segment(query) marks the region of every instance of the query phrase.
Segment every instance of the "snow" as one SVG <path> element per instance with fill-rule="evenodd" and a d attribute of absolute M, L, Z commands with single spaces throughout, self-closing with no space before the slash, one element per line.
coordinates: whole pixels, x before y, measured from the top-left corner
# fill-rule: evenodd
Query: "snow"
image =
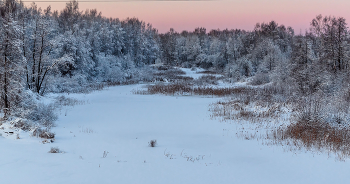
<path fill-rule="evenodd" d="M 193 79 L 197 79 L 204 75 L 205 74 L 200 73 L 196 73 L 198 72 L 205 71 L 202 69 L 198 68 L 194 70 L 193 70 L 189 68 L 179 68 L 186 73 L 185 76 L 192 77 Z"/>
<path fill-rule="evenodd" d="M 186 73 L 184 76 L 192 77 L 194 79 L 198 79 L 202 76 L 209 75 L 217 77 L 222 77 L 222 75 L 218 74 L 210 74 L 198 73 L 206 70 L 199 68 L 194 68 L 194 70 L 187 68 L 178 68 L 180 69 Z M 207 85 L 214 88 L 220 88 L 235 87 L 239 87 L 246 86 L 247 84 L 247 82 L 241 82 L 241 81 L 233 83 L 223 82 L 222 80 L 218 80 L 218 84 L 216 85 Z"/>
<path fill-rule="evenodd" d="M 51 130 L 56 133 L 55 143 L 42 144 L 42 139 L 31 137 L 25 132 L 19 132 L 20 139 L 16 139 L 15 135 L 8 136 L 4 133 L 0 138 L 0 183 L 81 183 L 85 184 L 108 183 L 146 184 L 161 183 L 173 184 L 186 183 L 197 184 L 228 183 L 248 184 L 265 183 L 272 184 L 319 183 L 350 183 L 350 177 L 348 173 L 350 167 L 348 160 L 341 162 L 327 155 L 300 151 L 289 152 L 278 146 L 270 146 L 262 145 L 260 141 L 244 139 L 236 136 L 243 126 L 232 122 L 223 122 L 210 118 L 209 105 L 220 99 L 194 96 L 134 95 L 131 90 L 143 87 L 139 84 L 133 85 L 111 87 L 102 91 L 97 91 L 90 94 L 70 94 L 69 97 L 88 102 L 74 107 L 67 107 L 61 110 L 57 126 Z M 152 148 L 148 146 L 148 141 L 157 139 L 158 146 Z M 58 147 L 63 153 L 48 153 L 51 147 Z M 103 158 L 104 151 L 108 155 Z"/>

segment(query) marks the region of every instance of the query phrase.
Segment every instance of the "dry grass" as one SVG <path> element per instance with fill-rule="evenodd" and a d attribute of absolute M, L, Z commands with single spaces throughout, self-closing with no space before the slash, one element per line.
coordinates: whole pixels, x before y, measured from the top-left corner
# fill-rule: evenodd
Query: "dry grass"
<path fill-rule="evenodd" d="M 13 127 L 21 129 L 21 130 L 26 131 L 30 130 L 31 126 L 32 125 L 28 124 L 25 120 L 22 120 L 18 121 L 14 121 L 13 123 Z M 1 123 L 0 125 L 1 127 Z"/>
<path fill-rule="evenodd" d="M 173 76 L 179 75 L 183 75 L 187 74 L 183 71 L 179 69 L 172 69 L 170 70 L 171 69 L 164 71 L 159 71 L 153 74 L 156 76 Z"/>
<path fill-rule="evenodd" d="M 251 89 L 243 87 L 226 88 L 222 88 L 204 87 L 194 87 L 193 90 L 194 94 L 199 95 L 204 95 L 219 96 L 223 96 L 236 95 L 244 93 L 249 93 Z"/>
<path fill-rule="evenodd" d="M 236 123 L 241 123 L 254 122 L 259 132 L 267 132 L 267 134 L 261 134 L 257 135 L 257 130 L 239 135 L 244 138 L 254 138 L 262 140 L 266 140 L 268 144 L 282 145 L 292 151 L 304 149 L 311 151 L 324 152 L 335 154 L 337 159 L 342 160 L 350 157 L 350 127 L 345 123 L 346 118 L 339 116 L 331 116 L 334 104 L 338 104 L 345 109 L 349 109 L 343 107 L 345 103 L 343 105 L 335 99 L 331 99 L 323 95 L 317 95 L 305 98 L 301 97 L 297 98 L 293 97 L 282 99 L 283 95 L 291 93 L 284 88 L 274 87 L 266 87 L 262 88 L 252 88 L 256 89 L 255 93 L 242 93 L 232 98 L 215 103 L 210 106 L 210 111 L 212 111 L 212 117 L 216 118 L 218 117 L 224 120 L 235 120 Z M 287 115 L 283 110 L 290 109 L 292 114 Z M 284 125 L 279 123 L 287 123 L 291 121 L 295 123 Z M 337 107 L 337 113 L 342 109 Z"/>
<path fill-rule="evenodd" d="M 167 84 L 169 85 L 161 84 L 157 84 L 148 86 L 147 93 L 141 91 L 137 91 L 134 93 L 139 94 L 155 94 L 176 95 L 195 95 L 214 96 L 221 96 L 219 97 L 227 96 L 235 94 L 237 95 L 245 93 L 250 93 L 248 92 L 252 89 L 241 87 L 229 88 L 225 88 L 203 87 L 193 87 L 191 84 L 187 83 L 175 83 L 171 84 Z"/>
<path fill-rule="evenodd" d="M 269 139 L 272 139 L 275 144 L 283 144 L 287 145 L 292 146 L 299 149 L 304 147 L 308 150 L 327 151 L 338 155 L 338 159 L 342 159 L 350 157 L 350 128 L 343 126 L 335 127 L 330 125 L 326 123 L 305 121 L 298 121 L 300 122 L 293 123 L 289 125 L 285 128 L 279 128 L 271 132 L 268 136 Z"/>
<path fill-rule="evenodd" d="M 209 109 L 212 113 L 211 117 L 214 118 L 222 118 L 220 119 L 224 121 L 227 120 L 246 120 L 250 122 L 262 122 L 270 120 L 272 118 L 278 119 L 282 113 L 282 106 L 281 104 L 267 105 L 269 106 L 260 107 L 257 111 L 256 106 L 257 108 L 257 104 L 256 102 L 252 103 L 248 100 L 244 100 L 234 100 L 220 101 L 216 103 L 211 104 Z"/>
<path fill-rule="evenodd" d="M 209 84 L 213 85 L 217 85 L 218 84 L 218 80 L 223 79 L 223 77 L 219 77 L 212 75 L 204 75 L 202 76 L 201 76 L 197 79 L 194 81 L 197 85 L 204 85 L 202 84 L 206 85 Z"/>
<path fill-rule="evenodd" d="M 55 137 L 55 133 L 50 132 L 46 131 L 42 132 L 39 136 L 40 138 L 49 139 L 54 139 Z"/>
<path fill-rule="evenodd" d="M 166 85 L 162 84 L 150 85 L 147 90 L 149 94 L 161 94 L 172 95 L 179 94 L 184 95 L 186 92 L 186 94 L 190 94 L 193 90 L 191 86 L 191 85 L 183 83 L 175 83 L 173 84 Z"/>
<path fill-rule="evenodd" d="M 32 135 L 36 137 L 39 137 L 45 139 L 54 139 L 55 137 L 55 133 L 50 132 L 48 129 L 44 130 L 40 129 L 42 128 L 37 128 L 33 131 Z"/>
<path fill-rule="evenodd" d="M 148 143 L 149 145 L 149 147 L 156 147 L 157 143 L 157 140 L 152 140 Z"/>
<path fill-rule="evenodd" d="M 189 95 L 196 95 L 226 97 L 230 97 L 230 99 L 220 101 L 211 105 L 210 110 L 214 118 L 222 118 L 222 120 L 245 120 L 241 122 L 253 122 L 258 127 L 260 132 L 268 131 L 268 133 L 259 136 L 256 130 L 252 135 L 244 134 L 246 139 L 265 139 L 274 144 L 287 145 L 298 149 L 305 148 L 308 150 L 327 150 L 343 158 L 348 158 L 350 155 L 350 128 L 345 126 L 337 126 L 346 120 L 341 117 L 337 117 L 331 122 L 324 121 L 326 118 L 325 113 L 331 113 L 327 107 L 332 102 L 326 96 L 320 95 L 309 99 L 298 95 L 291 85 L 282 84 L 269 84 L 259 87 L 244 87 L 224 88 L 206 87 L 201 84 L 216 84 L 218 78 L 214 76 L 202 76 L 200 80 L 184 79 L 175 72 L 171 72 L 167 75 L 168 70 L 162 70 L 163 73 L 157 73 L 158 76 L 162 77 L 166 76 L 176 82 L 167 85 L 163 84 L 149 85 L 147 91 L 137 92 L 141 94 Z M 289 117 L 297 117 L 292 121 L 296 122 L 285 126 L 276 127 L 268 122 L 290 121 Z M 263 79 L 258 77 L 251 84 L 260 85 L 269 82 L 266 75 Z M 348 104 L 350 97 L 350 91 L 344 95 L 344 104 Z M 292 116 L 285 117 L 284 109 L 292 109 Z M 349 105 L 342 105 L 345 114 Z M 335 100 L 332 105 L 340 103 Z M 273 131 L 267 130 L 272 127 Z M 328 101 L 324 101 L 325 97 Z"/>
<path fill-rule="evenodd" d="M 55 100 L 54 105 L 57 107 L 64 106 L 68 106 L 83 105 L 84 103 L 84 101 L 79 100 L 72 98 L 61 95 L 61 96 L 56 97 Z"/>
<path fill-rule="evenodd" d="M 203 74 L 220 74 L 217 72 L 213 71 L 209 71 L 205 70 L 207 71 L 200 71 L 196 73 Z"/>
<path fill-rule="evenodd" d="M 159 69 L 158 67 L 158 71 L 153 74 L 154 76 L 154 80 L 164 82 L 164 81 L 171 82 L 189 82 L 193 81 L 193 78 L 191 77 L 185 76 L 181 76 L 186 74 L 185 72 L 179 69 L 167 67 L 169 68 L 160 70 Z"/>

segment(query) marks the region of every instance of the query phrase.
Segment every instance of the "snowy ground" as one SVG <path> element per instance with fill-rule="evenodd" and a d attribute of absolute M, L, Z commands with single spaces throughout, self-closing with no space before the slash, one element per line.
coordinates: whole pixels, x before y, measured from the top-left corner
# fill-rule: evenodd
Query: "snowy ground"
<path fill-rule="evenodd" d="M 199 69 L 193 70 L 189 68 L 179 68 L 182 70 L 186 73 L 185 75 L 194 78 L 192 79 L 197 79 L 202 76 L 204 75 L 200 73 L 198 73 L 196 72 L 206 71 L 202 69 L 197 68 Z"/>
<path fill-rule="evenodd" d="M 62 108 L 56 127 L 51 130 L 56 133 L 56 142 L 49 144 L 41 144 L 42 140 L 21 132 L 19 140 L 13 135 L 5 140 L 6 135 L 0 136 L 0 183 L 75 183 L 90 184 L 102 183 L 143 184 L 166 183 L 201 184 L 208 183 L 233 184 L 264 183 L 268 184 L 323 183 L 350 183 L 350 166 L 348 160 L 344 162 L 336 161 L 324 154 L 315 154 L 308 152 L 287 152 L 278 146 L 264 146 L 259 141 L 242 139 L 236 136 L 237 131 L 241 129 L 241 125 L 221 122 L 210 119 L 209 104 L 218 100 L 218 98 L 189 97 L 154 95 L 134 95 L 131 90 L 143 87 L 138 85 L 118 86 L 86 95 L 80 94 L 73 94 L 68 96 L 86 101 L 85 105 Z M 54 154 L 48 152 L 51 147 L 58 147 L 63 153 Z M 149 147 L 148 142 L 155 138 L 158 143 L 157 147 Z M 104 152 L 108 154 L 103 159 Z"/>
<path fill-rule="evenodd" d="M 186 73 L 185 76 L 188 76 L 193 78 L 194 79 L 198 79 L 202 76 L 207 75 L 209 75 L 217 77 L 222 77 L 222 75 L 218 74 L 208 74 L 198 73 L 206 70 L 198 68 L 195 69 L 197 70 L 193 70 L 188 68 L 179 68 Z M 226 83 L 221 80 L 219 80 L 218 83 L 218 85 L 207 85 L 216 88 L 222 88 L 233 87 L 246 86 L 247 84 L 247 82 L 240 82 L 230 83 Z"/>

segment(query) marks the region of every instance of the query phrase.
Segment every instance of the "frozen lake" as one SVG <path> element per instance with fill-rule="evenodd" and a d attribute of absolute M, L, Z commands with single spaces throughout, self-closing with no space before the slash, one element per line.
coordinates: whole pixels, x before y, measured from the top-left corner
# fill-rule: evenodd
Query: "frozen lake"
<path fill-rule="evenodd" d="M 0 183 L 77 183 L 90 184 L 102 183 L 151 184 L 158 183 L 177 184 L 182 183 L 197 184 L 212 183 L 229 184 L 249 184 L 264 183 L 268 184 L 323 183 L 350 183 L 350 166 L 348 160 L 341 162 L 329 157 L 325 154 L 316 154 L 308 152 L 287 152 L 278 146 L 265 146 L 255 140 L 245 140 L 236 136 L 237 131 L 241 126 L 233 123 L 223 122 L 210 118 L 209 105 L 219 98 L 207 98 L 196 96 L 190 96 L 136 95 L 132 93 L 133 89 L 141 88 L 141 85 L 129 85 L 112 87 L 102 91 L 97 91 L 90 94 L 74 94 L 68 96 L 86 101 L 85 105 L 79 105 L 62 109 L 58 121 L 52 131 L 56 133 L 56 142 L 49 144 L 42 144 L 41 139 L 29 136 L 25 133 L 20 134 L 21 139 L 15 139 L 0 137 Z M 56 147 L 65 152 L 56 154 L 48 153 L 51 147 Z M 157 139 L 158 146 L 152 148 L 148 146 L 148 141 Z"/>

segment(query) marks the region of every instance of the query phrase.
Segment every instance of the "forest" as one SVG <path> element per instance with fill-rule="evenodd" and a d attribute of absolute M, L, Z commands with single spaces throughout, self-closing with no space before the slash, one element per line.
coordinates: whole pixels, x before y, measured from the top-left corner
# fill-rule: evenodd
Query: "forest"
<path fill-rule="evenodd" d="M 177 32 L 173 29 L 166 33 L 160 33 L 150 24 L 133 17 L 125 20 L 103 17 L 96 9 L 81 11 L 77 1 L 70 1 L 62 11 L 52 11 L 50 6 L 45 9 L 38 8 L 35 3 L 28 7 L 16 0 L 5 0 L 0 3 L 0 77 L 1 93 L 0 106 L 3 119 L 19 117 L 33 121 L 51 121 L 44 117 L 50 117 L 49 108 L 42 104 L 37 104 L 35 97 L 49 93 L 84 93 L 98 88 L 104 85 L 119 85 L 153 81 L 155 77 L 153 65 L 158 64 L 187 68 L 199 67 L 209 71 L 223 75 L 231 83 L 247 79 L 252 86 L 265 86 L 262 96 L 268 96 L 271 102 L 292 103 L 297 110 L 296 116 L 302 121 L 326 123 L 330 125 L 348 124 L 349 116 L 350 93 L 349 88 L 349 67 L 350 47 L 347 23 L 344 18 L 318 15 L 310 23 L 310 29 L 304 33 L 296 34 L 293 29 L 273 21 L 266 23 L 257 23 L 253 30 L 212 30 L 208 31 L 204 28 L 196 28 L 193 32 L 187 31 Z"/>

